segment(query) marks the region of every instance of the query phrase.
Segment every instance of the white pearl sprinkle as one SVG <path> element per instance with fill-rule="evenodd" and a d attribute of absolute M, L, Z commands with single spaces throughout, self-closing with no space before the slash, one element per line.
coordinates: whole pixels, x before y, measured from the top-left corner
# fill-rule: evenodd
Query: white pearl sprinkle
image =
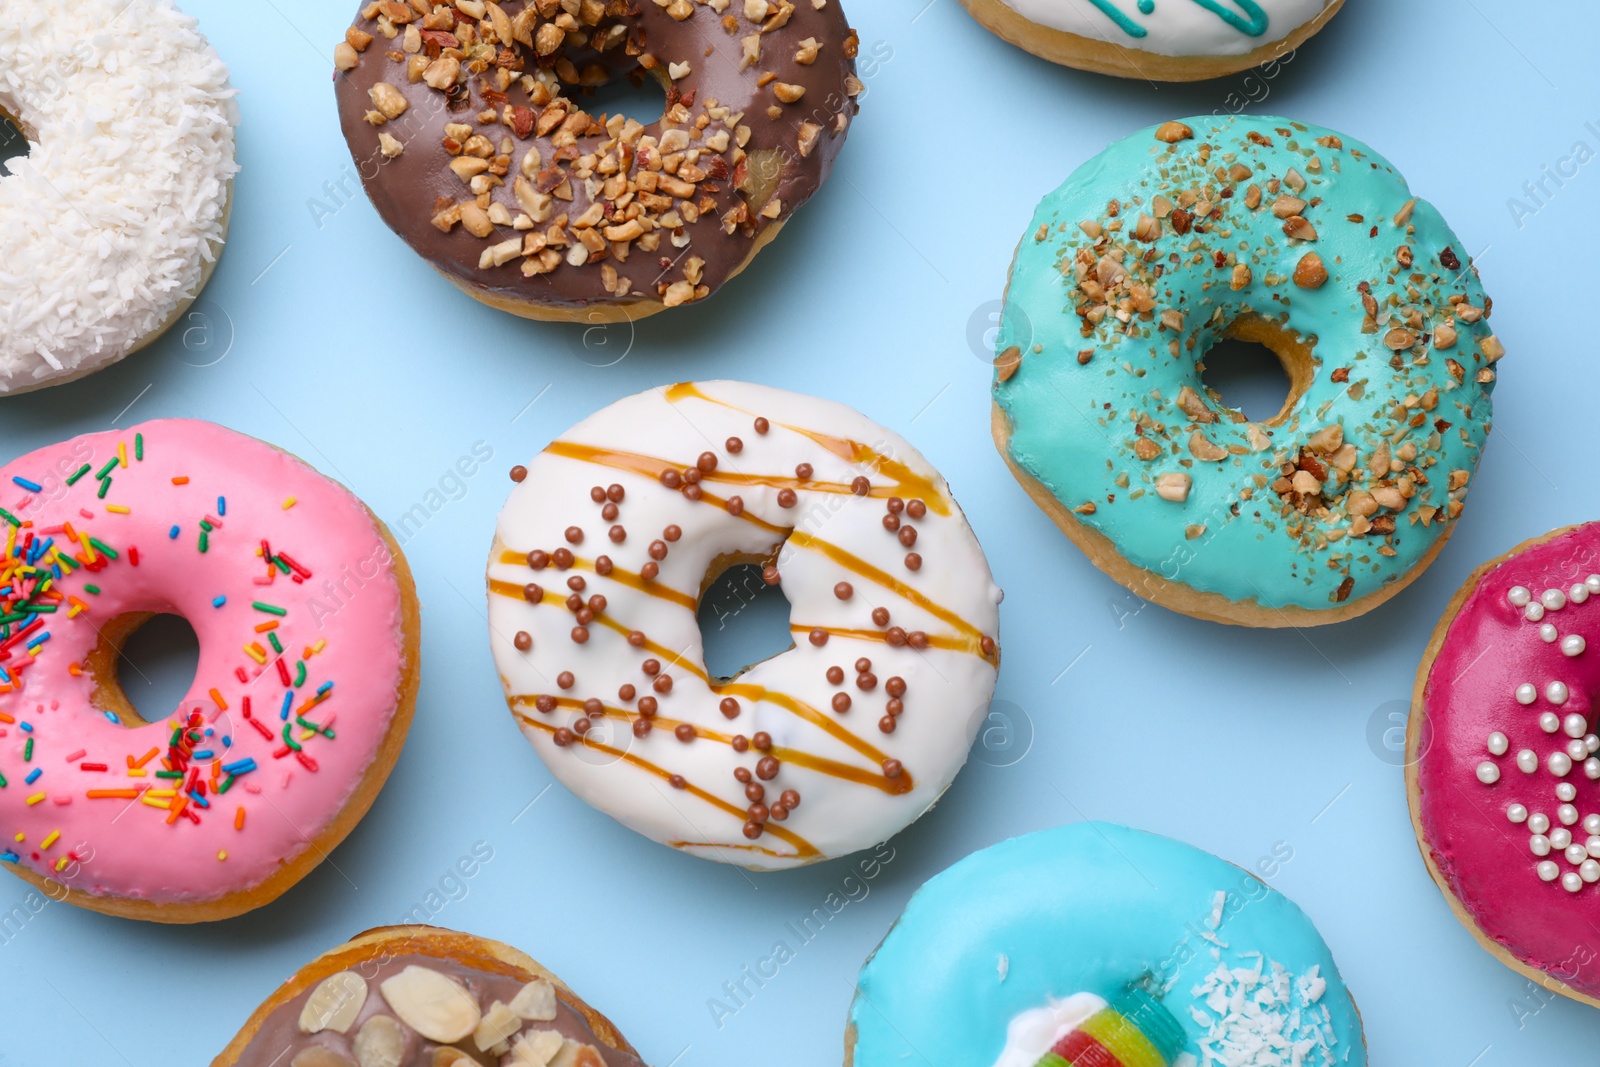
<path fill-rule="evenodd" d="M 1555 791 L 1558 799 L 1565 802 L 1570 802 L 1574 800 L 1576 796 L 1576 787 L 1570 782 L 1565 781 L 1558 784 Z"/>
<path fill-rule="evenodd" d="M 1550 829 L 1550 824 L 1548 816 L 1542 813 L 1534 813 L 1527 820 L 1527 825 L 1530 832 L 1536 835 L 1541 835 L 1546 833 Z"/>
<path fill-rule="evenodd" d="M 1525 618 L 1529 621 L 1534 622 L 1539 622 L 1543 620 L 1546 610 L 1541 603 L 1535 602 L 1527 605 L 1524 609 Z"/>
<path fill-rule="evenodd" d="M 1481 783 L 1488 785 L 1498 782 L 1500 775 L 1499 769 L 1493 762 L 1485 761 L 1479 764 L 1476 769 L 1476 776 Z"/>
<path fill-rule="evenodd" d="M 1509 739 L 1503 732 L 1495 731 L 1488 736 L 1486 744 L 1487 751 L 1494 756 L 1503 756 L 1509 749 Z"/>
<path fill-rule="evenodd" d="M 1569 690 L 1565 683 L 1558 681 L 1553 681 L 1546 687 L 1546 697 L 1551 704 L 1562 705 L 1569 699 Z"/>
<path fill-rule="evenodd" d="M 1572 771 L 1572 760 L 1566 753 L 1557 751 L 1550 754 L 1546 762 L 1547 769 L 1554 775 L 1558 777 L 1563 777 Z"/>
<path fill-rule="evenodd" d="M 1584 583 L 1591 593 L 1600 593 L 1600 574 L 1592 574 L 1587 576 Z"/>
<path fill-rule="evenodd" d="M 1568 863 L 1574 866 L 1580 866 L 1588 857 L 1587 852 L 1583 845 L 1575 844 L 1571 844 L 1564 851 L 1564 857 Z"/>
<path fill-rule="evenodd" d="M 1579 874 L 1575 872 L 1569 871 L 1562 875 L 1561 882 L 1562 886 L 1570 893 L 1578 893 L 1583 887 L 1583 882 Z"/>
<path fill-rule="evenodd" d="M 1558 611 L 1566 606 L 1566 596 L 1560 589 L 1546 589 L 1541 595 L 1540 602 L 1547 610 Z"/>
<path fill-rule="evenodd" d="M 1555 881 L 1560 874 L 1559 866 L 1553 861 L 1547 860 L 1543 860 L 1537 866 L 1536 871 L 1541 880 L 1548 882 Z"/>
<path fill-rule="evenodd" d="M 1523 607 L 1527 605 L 1531 602 L 1532 596 L 1530 590 L 1522 586 L 1515 586 L 1507 594 L 1507 601 L 1514 606 L 1519 607 Z"/>
<path fill-rule="evenodd" d="M 1579 821 L 1579 813 L 1575 806 L 1569 803 L 1563 803 L 1558 809 L 1558 817 L 1564 826 L 1569 827 L 1575 824 Z"/>
<path fill-rule="evenodd" d="M 1514 824 L 1522 824 L 1528 820 L 1528 812 L 1526 807 L 1519 803 L 1513 803 L 1507 809 L 1506 814 L 1509 821 Z M 1594 833 L 1600 833 L 1600 819 L 1597 819 L 1597 827 Z"/>
<path fill-rule="evenodd" d="M 1584 762 L 1588 753 L 1587 748 L 1582 740 L 1575 739 L 1568 742 L 1566 746 L 1566 753 L 1573 761 L 1576 764 Z"/>
<path fill-rule="evenodd" d="M 1578 873 L 1584 882 L 1592 884 L 1600 880 L 1600 863 L 1592 859 L 1586 859 L 1580 864 Z"/>
<path fill-rule="evenodd" d="M 1533 855 L 1541 857 L 1549 855 L 1551 848 L 1551 842 L 1548 838 L 1541 834 L 1534 834 L 1529 841 L 1529 848 Z"/>
<path fill-rule="evenodd" d="M 1568 591 L 1568 599 L 1573 604 L 1582 604 L 1588 599 L 1590 592 L 1587 586 L 1581 583 L 1575 583 Z"/>
<path fill-rule="evenodd" d="M 1559 827 L 1549 832 L 1548 841 L 1553 850 L 1564 850 L 1572 844 L 1572 836 L 1569 830 Z"/>
<path fill-rule="evenodd" d="M 1538 756 L 1531 750 L 1525 749 L 1519 751 L 1516 757 L 1517 766 L 1524 774 L 1534 774 L 1538 768 Z"/>
<path fill-rule="evenodd" d="M 1592 835 L 1586 839 L 1585 846 L 1591 857 L 1600 857 L 1600 836 Z"/>
<path fill-rule="evenodd" d="M 1546 643 L 1555 643 L 1559 637 L 1559 633 L 1557 628 L 1553 623 L 1545 622 L 1540 627 L 1539 633 L 1542 640 Z"/>
<path fill-rule="evenodd" d="M 1600 780 L 1600 757 L 1591 756 L 1584 761 L 1583 769 L 1586 777 L 1592 780 Z"/>
<path fill-rule="evenodd" d="M 1600 814 L 1592 814 L 1584 817 L 1583 823 L 1583 827 L 1587 834 L 1592 835 L 1600 835 Z"/>
<path fill-rule="evenodd" d="M 1600 750 L 1600 735 L 1592 733 L 1585 736 L 1584 741 L 1586 747 L 1591 754 Z"/>
<path fill-rule="evenodd" d="M 1530 683 L 1523 683 L 1516 688 L 1514 695 L 1518 703 L 1524 705 L 1531 705 L 1536 700 L 1538 695 L 1537 688 Z"/>
<path fill-rule="evenodd" d="M 1580 739 L 1588 733 L 1588 723 L 1586 717 L 1581 714 L 1574 712 L 1567 715 L 1563 721 L 1563 730 L 1569 738 Z"/>
<path fill-rule="evenodd" d="M 1561 727 L 1561 718 L 1553 712 L 1546 711 L 1540 715 L 1539 723 L 1542 730 L 1547 733 L 1556 733 Z"/>
<path fill-rule="evenodd" d="M 1586 640 L 1582 635 L 1571 634 L 1562 639 L 1560 646 L 1563 654 L 1569 657 L 1576 657 L 1582 654 L 1586 649 Z"/>

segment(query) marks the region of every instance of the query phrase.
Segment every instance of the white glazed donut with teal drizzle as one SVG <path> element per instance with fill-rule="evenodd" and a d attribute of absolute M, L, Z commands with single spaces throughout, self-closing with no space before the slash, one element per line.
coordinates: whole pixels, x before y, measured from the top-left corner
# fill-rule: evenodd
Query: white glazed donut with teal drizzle
<path fill-rule="evenodd" d="M 1217 77 L 1290 54 L 1335 14 L 1344 0 L 962 0 L 969 11 L 996 34 L 1053 62 L 1110 74 L 1154 80 L 1194 80 Z"/>
<path fill-rule="evenodd" d="M 1197 617 L 1257 627 L 1336 622 L 1372 609 L 1422 572 L 1454 529 L 1490 427 L 1491 396 L 1503 347 L 1490 328 L 1490 307 L 1462 241 L 1384 158 L 1365 145 L 1322 128 L 1270 117 L 1206 116 L 1152 127 L 1126 138 L 1083 165 L 1039 207 L 1015 258 L 997 344 L 993 429 L 1002 454 L 1026 490 L 1101 569 L 1147 599 Z M 1282 359 L 1292 387 L 1281 413 L 1254 423 L 1206 388 L 1202 375 L 1207 351 L 1225 336 L 1261 342 Z"/>
<path fill-rule="evenodd" d="M 1237 1067 L 1364 1067 L 1367 1061 L 1361 1018 L 1328 948 L 1306 913 L 1263 881 L 1294 856 L 1281 842 L 1249 872 L 1186 844 L 1108 823 L 1081 823 L 1016 838 L 971 855 L 924 884 L 861 972 L 847 1034 L 847 1067 L 1091 1067 L 1192 1067 L 1224 1063 Z"/>

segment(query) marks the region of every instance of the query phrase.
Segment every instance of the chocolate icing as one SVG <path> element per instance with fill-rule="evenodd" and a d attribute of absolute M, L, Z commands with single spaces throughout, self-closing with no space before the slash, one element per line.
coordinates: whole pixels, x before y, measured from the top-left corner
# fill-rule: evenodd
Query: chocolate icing
<path fill-rule="evenodd" d="M 653 0 L 507 0 L 500 8 L 512 22 L 528 7 L 540 15 L 529 32 L 527 15 L 519 26 L 534 40 L 551 21 L 601 13 L 593 26 L 580 21 L 557 51 L 542 57 L 524 43 L 481 50 L 488 67 L 448 93 L 408 79 L 407 24 L 391 40 L 381 32 L 378 19 L 356 16 L 355 29 L 374 38 L 335 81 L 343 128 L 368 193 L 384 221 L 437 269 L 487 294 L 559 308 L 663 301 L 670 306 L 709 295 L 744 265 L 767 226 L 785 220 L 823 184 L 857 111 L 854 60 L 857 43 L 837 0 L 775 0 L 763 28 L 747 18 L 745 0 L 675 0 L 664 7 Z M 529 108 L 533 120 L 554 119 L 565 102 L 581 111 L 584 92 L 573 83 L 596 84 L 623 76 L 653 76 L 669 86 L 665 119 L 645 127 L 642 137 L 661 137 L 664 124 L 687 130 L 701 154 L 689 170 L 705 172 L 690 200 L 663 196 L 652 215 L 684 215 L 681 229 L 662 228 L 656 249 L 650 240 L 610 241 L 580 267 L 563 260 L 548 273 L 524 276 L 522 254 L 501 265 L 479 269 L 484 250 L 525 233 L 500 224 L 488 238 L 475 236 L 458 223 L 445 233 L 432 221 L 446 203 L 472 202 L 473 192 L 450 168 L 444 128 L 449 123 L 470 124 L 499 150 L 505 137 L 513 140 L 509 174 L 478 204 L 503 204 L 513 217 L 524 213 L 512 186 L 526 152 L 536 147 L 543 163 L 535 184 L 543 187 L 570 176 L 571 201 L 556 200 L 553 220 L 579 220 L 598 198 L 617 216 L 649 196 L 612 196 L 572 176 L 583 156 L 607 153 L 613 134 L 594 122 L 560 153 L 551 136 L 518 136 L 507 109 Z M 409 105 L 404 113 L 375 127 L 366 118 L 375 108 L 369 92 L 381 81 L 396 88 Z M 742 151 L 735 134 L 721 153 L 704 147 L 725 125 L 713 120 L 700 132 L 695 125 L 717 104 L 731 112 L 726 128 L 749 127 Z M 421 15 L 411 23 L 423 36 L 423 58 L 438 54 L 460 35 L 425 29 Z M 531 95 L 521 79 L 540 70 L 560 81 L 553 100 L 537 85 Z M 496 64 L 509 65 L 516 78 L 503 95 L 494 92 Z M 404 152 L 389 159 L 379 148 L 384 132 L 404 143 Z M 741 71 L 749 36 L 759 36 L 760 59 Z M 789 104 L 777 97 L 781 85 L 804 87 L 804 96 Z M 607 264 L 632 285 L 620 292 L 609 289 Z M 813 61 L 801 63 L 808 38 L 822 43 Z M 650 168 L 629 157 L 625 175 L 633 179 Z M 434 23 L 449 20 L 447 3 L 434 6 Z M 818 126 L 811 145 L 801 146 L 805 124 Z M 361 13 L 388 6 L 402 13 L 411 5 L 371 3 Z M 771 218 L 759 214 L 775 195 L 778 205 Z M 480 112 L 495 110 L 493 123 L 479 124 Z M 493 33 L 493 4 L 481 23 Z"/>
<path fill-rule="evenodd" d="M 513 972 L 509 966 L 493 971 L 433 956 L 410 954 L 381 957 L 356 964 L 349 969 L 367 980 L 369 994 L 355 1024 L 343 1035 L 328 1030 L 312 1036 L 301 1033 L 298 1017 L 320 980 L 271 1013 L 239 1058 L 236 1067 L 288 1067 L 296 1054 L 312 1046 L 326 1046 L 356 1061 L 351 1045 L 362 1024 L 375 1015 L 392 1014 L 378 989 L 383 981 L 412 965 L 433 969 L 463 983 L 485 1009 L 496 1000 L 509 1004 L 529 979 Z M 632 1054 L 608 1047 L 593 1033 L 582 1014 L 561 998 L 558 985 L 557 1019 L 527 1023 L 523 1032 L 550 1028 L 573 1040 L 595 1047 L 607 1067 L 643 1067 L 642 1061 Z M 408 1030 L 408 1047 L 403 1067 L 432 1067 L 434 1049 L 441 1047 Z M 502 1059 L 479 1051 L 470 1037 L 454 1046 L 484 1065 L 498 1064 Z"/>

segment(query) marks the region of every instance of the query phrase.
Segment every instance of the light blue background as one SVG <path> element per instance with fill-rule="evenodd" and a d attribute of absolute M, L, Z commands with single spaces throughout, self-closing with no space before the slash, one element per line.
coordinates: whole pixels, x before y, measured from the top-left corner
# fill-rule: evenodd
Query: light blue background
<path fill-rule="evenodd" d="M 836 1064 L 855 972 L 917 885 L 959 857 L 1008 836 L 1090 816 L 1175 835 L 1246 866 L 1285 842 L 1295 855 L 1273 881 L 1318 920 L 1365 1012 L 1373 1063 L 1498 1066 L 1554 1062 L 1600 1040 L 1600 1015 L 1541 995 L 1477 947 L 1449 914 L 1416 853 L 1386 716 L 1404 705 L 1425 639 L 1449 596 L 1474 565 L 1530 535 L 1595 516 L 1594 210 L 1600 165 L 1583 170 L 1520 227 L 1506 203 L 1581 140 L 1600 149 L 1600 81 L 1593 53 L 1600 17 L 1588 0 L 1356 0 L 1270 82 L 1237 78 L 1188 87 L 1123 82 L 1051 67 L 990 37 L 951 0 L 849 0 L 863 43 L 864 109 L 832 181 L 749 271 L 709 303 L 598 336 L 504 317 L 461 296 L 391 236 L 356 188 L 335 118 L 328 57 L 356 4 L 351 0 L 186 0 L 232 68 L 244 114 L 231 244 L 196 316 L 150 350 L 83 383 L 0 403 L 0 457 L 83 432 L 160 416 L 208 417 L 287 447 L 348 484 L 393 523 L 481 440 L 495 459 L 406 544 L 424 601 L 425 661 L 417 720 L 406 751 L 373 813 L 331 860 L 274 906 L 232 923 L 188 929 L 135 924 L 51 904 L 1 945 L 0 1065 L 206 1063 L 281 979 L 346 936 L 407 914 L 479 840 L 495 857 L 435 921 L 512 942 L 538 956 L 612 1017 L 655 1065 Z M 1013 483 L 988 441 L 988 368 L 970 348 L 1037 199 L 1110 140 L 1155 122 L 1263 97 L 1254 108 L 1344 129 L 1381 150 L 1445 213 L 1479 263 L 1507 349 L 1490 445 L 1462 525 L 1440 560 L 1404 597 L 1357 622 L 1310 632 L 1243 632 L 1197 622 L 1142 604 L 1089 566 Z M 481 571 L 508 469 L 596 407 L 661 381 L 735 376 L 838 398 L 906 434 L 950 478 L 1006 588 L 999 709 L 1008 717 L 935 812 L 893 841 L 895 860 L 808 945 L 787 929 L 845 883 L 847 863 L 763 878 L 674 854 L 628 832 L 556 787 L 509 721 L 486 645 Z M 720 1029 L 706 1003 L 783 939 L 797 955 Z M 22 882 L 0 880 L 0 913 L 27 896 Z"/>

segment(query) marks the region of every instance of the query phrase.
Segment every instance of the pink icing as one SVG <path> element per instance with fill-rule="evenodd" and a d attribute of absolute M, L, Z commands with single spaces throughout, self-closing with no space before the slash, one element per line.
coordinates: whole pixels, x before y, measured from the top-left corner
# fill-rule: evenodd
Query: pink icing
<path fill-rule="evenodd" d="M 1548 733 L 1540 724 L 1541 714 L 1583 715 L 1586 733 L 1595 729 L 1593 704 L 1600 682 L 1600 597 L 1584 581 L 1600 571 L 1600 524 L 1587 524 L 1521 553 L 1488 571 L 1454 617 L 1425 687 L 1426 749 L 1418 766 L 1423 837 L 1444 880 L 1483 932 L 1528 966 L 1552 975 L 1586 996 L 1600 996 L 1600 928 L 1593 921 L 1600 904 L 1600 885 L 1580 878 L 1575 893 L 1563 887 L 1561 876 L 1580 871 L 1557 847 L 1540 857 L 1529 844 L 1537 825 L 1507 817 L 1515 803 L 1550 820 L 1547 836 L 1563 826 L 1557 789 L 1563 782 L 1573 786 L 1577 822 L 1565 827 L 1579 846 L 1589 839 L 1583 817 L 1600 812 L 1600 785 L 1578 759 L 1566 775 L 1554 774 L 1547 761 L 1574 740 L 1561 729 Z M 1547 589 L 1570 596 L 1576 585 L 1585 591 L 1534 621 L 1507 597 L 1517 586 L 1529 590 L 1535 605 Z M 1531 775 L 1518 768 L 1516 755 L 1525 749 L 1537 755 L 1537 767 Z M 1504 755 L 1492 755 L 1487 740 L 1497 730 L 1510 742 Z M 1570 694 L 1563 704 L 1550 701 L 1550 682 L 1563 682 Z M 1588 648 L 1573 655 L 1563 651 L 1564 638 L 1583 637 Z M 1537 866 L 1545 859 L 1558 865 L 1555 881 L 1541 880 Z M 1520 704 L 1515 692 L 1526 683 L 1538 690 L 1532 704 Z M 1498 769 L 1498 780 L 1486 785 L 1477 770 L 1486 762 Z M 1545 623 L 1557 628 L 1554 643 L 1540 636 Z"/>
<path fill-rule="evenodd" d="M 6 539 L 52 536 L 59 550 L 102 567 L 65 572 L 56 589 L 70 599 L 21 640 L 0 641 L 0 706 L 0 846 L 28 868 L 88 893 L 163 902 L 207 902 L 260 884 L 319 835 L 340 812 L 378 752 L 396 710 L 404 656 L 402 600 L 389 551 L 368 511 L 346 489 L 267 444 L 204 421 L 166 420 L 53 445 L 0 468 L 0 506 L 25 525 L 17 528 L 0 515 L 0 606 L 17 579 Z M 197 678 L 179 709 L 162 721 L 132 728 L 113 723 L 89 702 L 96 683 L 82 667 L 97 641 L 97 627 L 123 613 L 173 611 L 191 622 L 201 645 Z M 179 761 L 189 772 L 181 782 L 155 776 L 171 758 L 173 728 L 198 711 L 205 735 Z M 285 745 L 280 709 L 288 691 L 298 712 L 329 681 L 336 685 L 302 716 L 335 735 L 292 729 L 300 755 Z M 114 560 L 69 541 L 63 523 L 117 551 Z M 99 472 L 125 446 L 128 464 L 110 471 L 110 489 L 99 499 Z M 89 798 L 89 790 L 140 790 L 139 798 Z M 278 663 L 293 682 L 310 648 L 303 685 L 285 687 Z M 275 621 L 281 656 L 257 625 Z M 270 566 L 260 553 L 263 539 L 286 567 Z M 231 775 L 219 769 L 249 760 L 258 768 Z M 51 636 L 30 656 L 25 646 L 46 629 Z M 182 794 L 151 805 L 153 789 Z M 141 777 L 129 767 L 154 749 Z M 92 469 L 69 487 L 64 480 L 86 464 Z M 282 617 L 256 607 L 255 601 L 286 609 Z M 215 525 L 199 551 L 203 519 Z M 253 642 L 265 656 L 264 664 L 245 650 Z M 42 487 L 33 493 L 14 478 Z"/>

